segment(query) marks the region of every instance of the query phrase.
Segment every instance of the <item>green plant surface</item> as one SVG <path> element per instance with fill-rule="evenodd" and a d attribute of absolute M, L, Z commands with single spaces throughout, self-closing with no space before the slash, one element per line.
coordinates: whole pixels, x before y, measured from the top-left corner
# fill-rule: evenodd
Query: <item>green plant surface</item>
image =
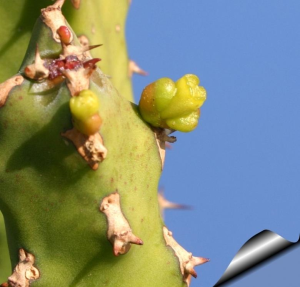
<path fill-rule="evenodd" d="M 18 70 L 21 62 L 24 57 L 35 21 L 40 14 L 40 10 L 50 4 L 52 2 L 48 0 L 12 0 L 10 1 L 0 0 L 0 17 L 1 21 L 0 30 L 1 35 L 0 48 L 0 82 L 4 81 L 15 74 Z"/>
<path fill-rule="evenodd" d="M 162 230 L 163 226 L 157 202 L 157 190 L 161 169 L 161 162 L 155 138 L 151 128 L 141 119 L 136 106 L 120 96 L 107 77 L 99 69 L 93 76 L 90 88 L 98 97 L 100 104 L 100 113 L 103 123 L 100 131 L 108 152 L 107 158 L 102 162 L 96 171 L 92 170 L 77 152 L 72 143 L 62 137 L 61 134 L 72 127 L 71 114 L 69 107 L 70 94 L 65 84 L 60 85 L 55 89 L 37 92 L 36 83 L 26 79 L 21 86 L 15 87 L 9 96 L 5 106 L 0 109 L 0 208 L 6 220 L 10 254 L 13 267 L 17 264 L 19 247 L 35 255 L 35 266 L 40 270 L 41 278 L 34 282 L 34 286 L 176 286 L 184 286 L 177 259 L 171 249 L 165 243 Z M 132 246 L 128 254 L 117 257 L 113 255 L 112 247 L 106 236 L 107 224 L 106 218 L 99 210 L 100 201 L 106 196 L 115 191 L 120 192 L 122 209 L 135 234 L 143 240 L 144 246 Z M 38 20 L 22 67 L 33 63 L 35 44 L 38 43 L 42 57 L 57 56 L 61 46 L 53 41 L 50 29 Z"/>
<path fill-rule="evenodd" d="M 100 0 L 96 1 L 81 1 L 79 9 L 75 9 L 70 1 L 65 3 L 63 11 L 71 26 L 78 36 L 84 35 L 88 38 L 91 45 L 99 44 L 103 44 L 103 47 L 91 51 L 92 56 L 103 59 L 99 64 L 100 67 L 103 72 L 110 77 L 113 84 L 120 94 L 129 100 L 133 102 L 133 96 L 131 79 L 128 72 L 129 66 L 129 61 L 127 53 L 125 35 L 125 25 L 127 13 L 130 1 L 126 0 Z"/>
<path fill-rule="evenodd" d="M 65 2 L 63 10 L 68 21 L 78 36 L 85 35 L 89 40 L 91 45 L 99 44 L 103 44 L 102 48 L 91 51 L 92 56 L 102 58 L 102 62 L 99 65 L 102 71 L 110 77 L 117 90 L 125 97 L 129 100 L 133 101 L 131 78 L 128 73 L 128 65 L 129 61 L 126 48 L 125 31 L 125 24 L 129 2 L 126 0 L 100 0 L 96 1 L 81 1 L 80 9 L 75 9 L 70 0 Z M 35 21 L 40 14 L 41 9 L 53 3 L 51 0 L 12 0 L 8 1 L 0 0 L 0 20 L 1 18 L 0 32 L 2 36 L 0 43 L 0 65 L 2 68 L 0 71 L 0 82 L 2 82 L 16 73 L 25 54 L 25 48 L 28 44 Z"/>
<path fill-rule="evenodd" d="M 78 30 L 77 34 L 87 31 L 86 35 L 89 37 L 91 44 L 104 43 L 103 47 L 90 51 L 94 56 L 102 58 L 101 68 L 106 74 L 111 76 L 114 84 L 122 94 L 132 101 L 133 98 L 131 84 L 131 80 L 128 76 L 128 60 L 124 35 L 124 30 L 126 15 L 128 7 L 128 2 L 125 0 L 121 1 L 85 1 L 78 10 L 74 8 L 70 1 L 64 5 L 64 12 L 68 14 L 69 20 Z M 4 81 L 15 74 L 20 68 L 20 64 L 24 57 L 28 43 L 30 39 L 33 27 L 40 14 L 41 9 L 53 3 L 53 0 L 12 0 L 8 1 L 0 0 L 0 17 L 1 21 L 0 30 L 2 37 L 0 43 L 0 82 Z M 6 278 L 10 273 L 10 264 L 5 256 L 8 252 L 4 242 L 7 242 L 3 240 L 0 243 L 1 252 L 0 265 L 0 278 Z M 115 23 L 119 23 L 121 29 L 118 33 L 115 29 L 113 33 L 109 32 L 109 26 Z M 5 238 L 5 232 L 4 223 L 0 222 L 1 235 Z M 91 29 L 83 27 L 90 27 L 88 21 L 93 21 L 93 25 L 95 33 L 90 33 Z M 77 20 L 81 21 L 81 25 L 76 25 Z M 31 55 L 33 58 L 33 47 L 31 51 Z M 82 23 L 83 19 L 88 23 Z"/>
<path fill-rule="evenodd" d="M 0 212 L 0 252 L 1 256 L 0 265 L 0 282 L 3 282 L 7 280 L 7 278 L 11 273 L 11 267 L 9 255 L 7 246 L 6 231 L 5 233 L 4 220 L 2 215 Z"/>

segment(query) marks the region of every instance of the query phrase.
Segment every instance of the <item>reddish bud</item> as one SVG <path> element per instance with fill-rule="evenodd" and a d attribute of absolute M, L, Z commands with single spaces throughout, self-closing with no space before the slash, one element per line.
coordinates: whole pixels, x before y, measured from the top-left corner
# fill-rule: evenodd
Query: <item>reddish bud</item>
<path fill-rule="evenodd" d="M 58 28 L 57 31 L 57 32 L 59 36 L 61 41 L 65 44 L 69 44 L 71 40 L 71 32 L 68 27 L 64 26 L 60 26 L 59 30 Z"/>

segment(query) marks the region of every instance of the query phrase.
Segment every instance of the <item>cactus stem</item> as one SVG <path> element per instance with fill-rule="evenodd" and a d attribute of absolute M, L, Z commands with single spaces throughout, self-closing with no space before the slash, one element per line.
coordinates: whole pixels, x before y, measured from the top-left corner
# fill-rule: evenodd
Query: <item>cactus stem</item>
<path fill-rule="evenodd" d="M 100 205 L 100 211 L 106 215 L 108 224 L 107 234 L 108 240 L 112 243 L 113 247 L 113 252 L 116 257 L 120 254 L 124 254 L 128 252 L 132 244 L 142 245 L 144 242 L 133 234 L 129 224 L 122 212 L 120 204 L 120 196 L 117 191 L 112 193 L 103 199 Z"/>
<path fill-rule="evenodd" d="M 135 73 L 145 76 L 149 75 L 147 74 L 149 73 L 145 71 L 138 66 L 137 63 L 132 60 L 129 60 L 128 70 L 128 74 L 130 78 L 132 77 L 133 73 Z"/>
<path fill-rule="evenodd" d="M 38 269 L 37 268 L 33 266 L 35 261 L 35 256 L 27 252 L 23 249 L 19 249 L 19 262 L 14 270 L 13 274 L 8 278 L 8 284 L 3 283 L 1 286 L 12 286 L 25 287 L 29 287 L 31 282 L 39 278 L 40 277 L 40 273 Z"/>
<path fill-rule="evenodd" d="M 21 75 L 16 75 L 12 77 L 4 82 L 0 84 L 0 108 L 5 105 L 7 98 L 10 92 L 14 87 L 22 84 L 24 79 Z"/>
<path fill-rule="evenodd" d="M 79 9 L 80 8 L 81 0 L 71 0 L 71 2 L 73 6 L 75 9 Z"/>
<path fill-rule="evenodd" d="M 192 253 L 187 252 L 183 247 L 179 245 L 173 237 L 171 230 L 170 232 L 164 225 L 163 229 L 163 233 L 167 246 L 170 246 L 173 250 L 176 256 L 179 260 L 180 265 L 180 269 L 183 276 L 183 280 L 187 283 L 188 287 L 190 285 L 191 277 L 192 276 L 196 278 L 197 274 L 194 269 L 195 266 L 203 264 L 209 261 L 209 259 L 201 257 L 196 257 L 192 256 Z"/>
<path fill-rule="evenodd" d="M 66 138 L 73 142 L 79 153 L 88 164 L 94 170 L 98 169 L 99 163 L 105 159 L 107 154 L 107 150 L 103 144 L 102 136 L 98 133 L 92 134 L 94 135 L 87 136 L 81 133 L 74 128 L 61 134 L 61 135 Z"/>
<path fill-rule="evenodd" d="M 54 4 L 47 7 L 41 10 L 42 15 L 43 19 L 43 22 L 51 29 L 53 38 L 56 42 L 61 42 L 60 36 L 57 32 L 58 29 L 62 26 L 66 26 L 66 22 L 65 17 L 62 15 L 61 8 L 66 0 L 57 0 Z M 73 39 L 73 36 L 71 32 L 71 34 L 70 43 Z"/>

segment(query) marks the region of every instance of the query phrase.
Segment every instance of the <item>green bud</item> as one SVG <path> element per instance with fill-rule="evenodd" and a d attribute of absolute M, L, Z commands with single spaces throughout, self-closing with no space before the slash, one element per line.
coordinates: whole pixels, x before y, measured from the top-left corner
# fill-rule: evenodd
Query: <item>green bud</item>
<path fill-rule="evenodd" d="M 89 118 L 98 112 L 99 108 L 99 101 L 96 95 L 90 90 L 84 90 L 80 92 L 78 96 L 72 97 L 70 101 L 70 108 L 73 118 L 77 120 L 83 121 Z"/>

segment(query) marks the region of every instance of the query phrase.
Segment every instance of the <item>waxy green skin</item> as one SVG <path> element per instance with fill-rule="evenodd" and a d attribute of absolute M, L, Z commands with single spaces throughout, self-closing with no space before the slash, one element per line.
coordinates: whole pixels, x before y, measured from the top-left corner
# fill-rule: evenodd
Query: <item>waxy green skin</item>
<path fill-rule="evenodd" d="M 161 162 L 154 135 L 150 127 L 141 119 L 137 107 L 120 96 L 105 75 L 97 70 L 89 87 L 97 96 L 101 104 L 100 111 L 103 122 L 100 132 L 108 151 L 107 158 L 102 162 L 97 170 L 93 171 L 78 153 L 72 143 L 62 137 L 61 133 L 72 128 L 72 117 L 69 107 L 70 94 L 65 84 L 46 92 L 32 94 L 32 81 L 27 80 L 12 90 L 4 107 L 0 108 L 0 207 L 5 219 L 11 259 L 13 267 L 18 263 L 18 248 L 22 248 L 36 256 L 35 266 L 40 270 L 41 278 L 34 282 L 32 286 L 151 286 L 184 286 L 177 259 L 170 248 L 166 247 L 162 232 L 163 225 L 157 202 L 157 190 L 161 169 Z M 98 211 L 102 198 L 117 190 L 120 194 L 122 210 L 134 233 L 143 240 L 144 246 L 132 246 L 130 251 L 125 255 L 117 257 L 113 255 L 112 247 L 106 236 L 107 223 L 104 215 Z M 39 21 L 33 33 L 33 38 L 22 67 L 32 63 L 34 55 L 34 43 L 38 43 L 42 55 L 59 55 L 60 45 L 52 40 L 50 30 Z"/>
<path fill-rule="evenodd" d="M 98 44 L 104 44 L 101 48 L 92 50 L 91 53 L 95 58 L 102 58 L 101 64 L 98 64 L 104 73 L 112 78 L 114 87 L 125 97 L 133 102 L 132 86 L 130 77 L 128 75 L 128 59 L 124 28 L 129 4 L 129 0 L 98 0 L 80 1 L 82 2 L 78 10 L 73 7 L 70 0 L 66 0 L 63 11 L 68 21 L 75 31 L 77 35 L 85 34 L 88 38 L 91 45 Z M 18 72 L 26 51 L 26 48 L 30 39 L 33 27 L 40 14 L 41 9 L 53 4 L 53 0 L 10 0 L 8 1 L 1 1 L 0 10 L 0 17 L 1 21 L 0 30 L 1 34 L 0 49 L 0 83 L 14 75 Z M 0 282 L 4 281 L 11 274 L 10 270 L 11 268 L 6 243 L 4 223 L 0 218 Z M 34 54 L 34 44 L 28 52 Z M 118 32 L 116 29 L 116 24 L 121 28 Z"/>

